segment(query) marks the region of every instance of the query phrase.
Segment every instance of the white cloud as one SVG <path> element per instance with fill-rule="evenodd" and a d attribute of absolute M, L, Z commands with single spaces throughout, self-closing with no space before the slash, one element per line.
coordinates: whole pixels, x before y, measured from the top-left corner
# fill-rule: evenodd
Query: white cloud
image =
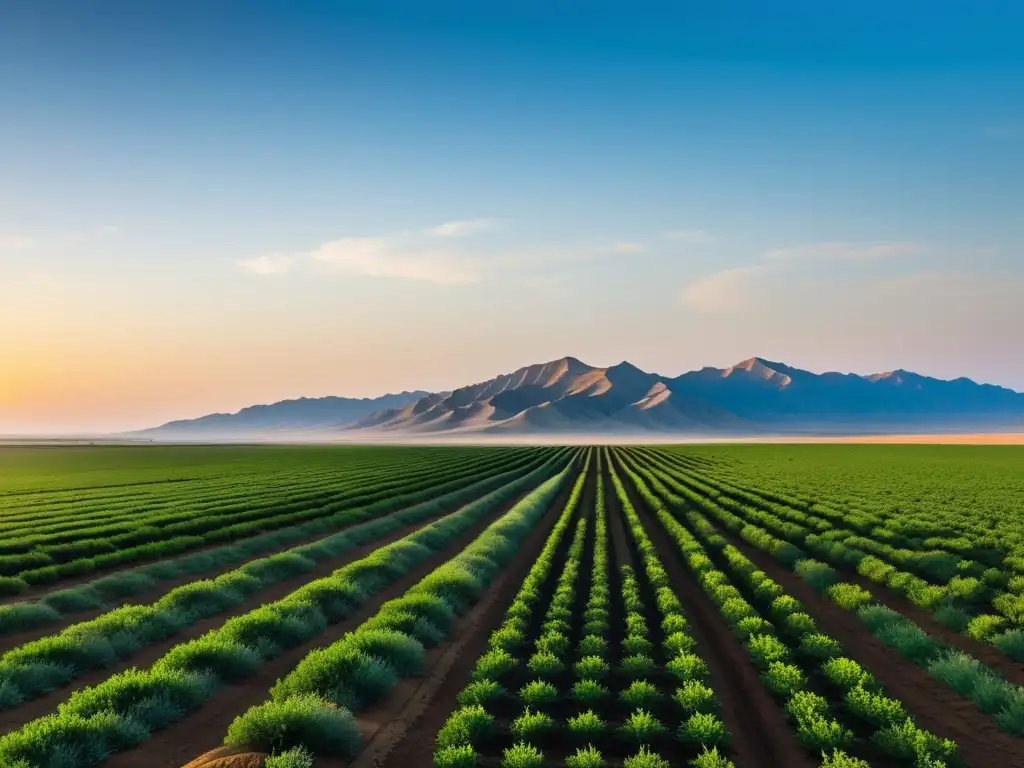
<path fill-rule="evenodd" d="M 240 267 L 258 275 L 274 275 L 288 273 L 297 261 L 297 257 L 284 254 L 272 254 L 239 260 L 235 263 Z"/>
<path fill-rule="evenodd" d="M 425 248 L 414 243 L 403 242 L 401 238 L 371 237 L 345 237 L 321 245 L 310 254 L 314 261 L 349 272 L 376 277 L 394 277 L 450 285 L 470 283 L 478 280 L 479 276 L 457 255 L 444 251 Z"/>
<path fill-rule="evenodd" d="M 665 238 L 673 241 L 690 243 L 695 244 L 708 244 L 716 241 L 715 237 L 707 231 L 699 229 L 683 229 L 679 230 L 675 230 L 665 233 Z"/>
<path fill-rule="evenodd" d="M 899 241 L 877 241 L 864 243 L 850 242 L 821 242 L 775 249 L 765 252 L 764 259 L 771 261 L 835 261 L 866 260 L 890 258 L 916 253 L 922 249 L 921 243 Z"/>
<path fill-rule="evenodd" d="M 616 242 L 613 246 L 613 250 L 619 253 L 635 253 L 645 251 L 643 244 L 634 242 Z"/>
<path fill-rule="evenodd" d="M 694 311 L 705 313 L 725 313 L 739 311 L 750 308 L 758 296 L 760 279 L 773 268 L 767 264 L 726 269 L 703 277 L 685 287 L 681 295 L 683 304 Z"/>
<path fill-rule="evenodd" d="M 446 222 L 428 230 L 429 234 L 440 237 L 460 238 L 488 231 L 494 228 L 495 224 L 494 220 L 486 218 L 479 218 L 477 219 Z"/>

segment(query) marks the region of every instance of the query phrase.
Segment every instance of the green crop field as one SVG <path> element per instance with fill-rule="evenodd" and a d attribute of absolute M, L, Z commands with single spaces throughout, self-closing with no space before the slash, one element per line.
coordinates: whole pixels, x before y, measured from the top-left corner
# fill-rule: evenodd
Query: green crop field
<path fill-rule="evenodd" d="M 97 765 L 173 768 L 507 767 L 882 768 L 1024 768 L 1024 447 L 804 445 L 594 447 L 0 446 L 0 768 L 80 768 Z"/>

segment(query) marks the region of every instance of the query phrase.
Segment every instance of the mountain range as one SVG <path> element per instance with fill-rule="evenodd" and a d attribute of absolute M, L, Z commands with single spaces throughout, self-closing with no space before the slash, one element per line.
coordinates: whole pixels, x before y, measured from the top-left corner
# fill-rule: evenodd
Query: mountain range
<path fill-rule="evenodd" d="M 608 367 L 592 367 L 570 356 L 555 361 L 527 366 L 489 380 L 442 393 L 406 392 L 368 399 L 306 398 L 250 407 L 233 414 L 214 414 L 196 419 L 172 422 L 134 435 L 160 439 L 244 439 L 257 436 L 374 438 L 409 436 L 551 434 L 621 434 L 744 435 L 803 433 L 851 434 L 869 432 L 997 431 L 1024 424 L 1024 394 L 967 379 L 941 380 L 902 370 L 865 376 L 837 373 L 815 373 L 756 357 L 724 369 L 708 367 L 671 378 L 647 372 L 627 362 Z"/>

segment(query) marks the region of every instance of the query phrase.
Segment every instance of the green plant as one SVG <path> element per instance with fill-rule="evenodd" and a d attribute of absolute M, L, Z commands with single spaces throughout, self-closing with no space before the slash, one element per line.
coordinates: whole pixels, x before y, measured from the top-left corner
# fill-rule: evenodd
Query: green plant
<path fill-rule="evenodd" d="M 702 682 L 695 680 L 690 680 L 683 683 L 681 687 L 677 688 L 673 697 L 686 713 L 704 712 L 709 713 L 716 713 L 720 707 L 713 690 Z"/>
<path fill-rule="evenodd" d="M 479 658 L 472 674 L 473 680 L 497 680 L 515 668 L 519 662 L 509 652 L 503 649 L 494 649 L 484 654 Z"/>
<path fill-rule="evenodd" d="M 624 768 L 672 768 L 671 763 L 656 753 L 648 751 L 646 747 L 642 746 L 636 754 L 626 758 L 623 763 Z"/>
<path fill-rule="evenodd" d="M 901 723 L 908 718 L 908 714 L 898 700 L 892 699 L 880 693 L 874 693 L 865 689 L 859 682 L 855 687 L 848 690 L 845 697 L 847 704 L 852 711 L 872 722 L 877 727 L 888 727 Z"/>
<path fill-rule="evenodd" d="M 450 715 L 444 725 L 437 734 L 436 745 L 439 749 L 473 743 L 492 730 L 494 718 L 480 705 L 462 706 Z"/>
<path fill-rule="evenodd" d="M 666 636 L 663 643 L 663 647 L 666 653 L 670 656 L 674 656 L 684 652 L 692 652 L 696 646 L 696 640 L 691 636 L 683 632 L 679 631 Z"/>
<path fill-rule="evenodd" d="M 314 695 L 291 696 L 283 701 L 269 701 L 251 709 L 236 718 L 229 727 L 224 742 L 229 747 L 247 747 L 267 751 L 286 750 L 300 745 L 319 755 L 351 758 L 361 749 L 361 738 L 355 720 L 347 710 Z"/>
<path fill-rule="evenodd" d="M 569 718 L 567 722 L 569 730 L 573 736 L 589 739 L 598 737 L 603 734 L 607 726 L 605 722 L 596 714 L 591 709 L 576 716 Z"/>
<path fill-rule="evenodd" d="M 857 585 L 846 583 L 837 583 L 827 588 L 826 592 L 833 601 L 842 608 L 849 611 L 853 611 L 868 603 L 873 599 L 871 593 L 867 590 Z"/>
<path fill-rule="evenodd" d="M 824 716 L 815 716 L 798 721 L 797 738 L 806 748 L 814 752 L 825 752 L 839 748 L 851 742 L 853 738 L 853 733 L 846 729 L 837 721 Z"/>
<path fill-rule="evenodd" d="M 594 656 L 600 657 L 607 651 L 607 642 L 604 638 L 597 635 L 587 635 L 578 643 L 577 650 L 581 657 Z"/>
<path fill-rule="evenodd" d="M 703 659 L 692 653 L 680 652 L 664 666 L 667 671 L 682 681 L 697 680 L 707 680 L 709 676 L 707 664 Z"/>
<path fill-rule="evenodd" d="M 842 648 L 839 642 L 826 635 L 817 633 L 813 633 L 802 636 L 799 648 L 801 652 L 812 658 L 823 661 L 839 656 L 842 652 Z"/>
<path fill-rule="evenodd" d="M 716 746 L 710 750 L 705 746 L 702 753 L 689 762 L 692 768 L 735 768 L 734 764 L 726 757 L 720 753 Z"/>
<path fill-rule="evenodd" d="M 891 726 L 875 733 L 871 739 L 886 753 L 899 759 L 920 761 L 924 759 L 932 761 L 939 760 L 945 762 L 952 760 L 956 754 L 956 745 L 952 740 L 940 739 L 932 734 L 917 727 L 909 717 L 901 724 Z"/>
<path fill-rule="evenodd" d="M 528 668 L 535 674 L 542 677 L 546 676 L 550 677 L 556 675 L 564 669 L 564 665 L 560 659 L 553 653 L 546 651 L 538 651 L 532 655 L 527 664 Z"/>
<path fill-rule="evenodd" d="M 872 676 L 862 666 L 852 659 L 841 657 L 829 659 L 821 667 L 825 675 L 832 683 L 845 691 L 859 685 L 867 685 L 873 682 Z"/>
<path fill-rule="evenodd" d="M 570 697 L 575 700 L 585 703 L 594 703 L 610 695 L 609 689 L 597 681 L 590 679 L 585 679 L 576 682 L 573 686 L 570 692 Z"/>
<path fill-rule="evenodd" d="M 781 697 L 787 698 L 793 693 L 805 685 L 806 681 L 801 669 L 794 665 L 781 662 L 771 662 L 761 676 L 768 688 Z"/>
<path fill-rule="evenodd" d="M 1003 628 L 1007 621 L 1005 617 L 985 614 L 977 616 L 970 620 L 966 628 L 966 634 L 973 639 L 984 642 Z"/>
<path fill-rule="evenodd" d="M 296 747 L 296 748 L 275 754 L 267 757 L 264 763 L 264 768 L 313 768 L 315 760 L 315 756 L 303 747 Z"/>
<path fill-rule="evenodd" d="M 645 680 L 638 680 L 633 682 L 619 694 L 619 700 L 631 709 L 650 708 L 663 698 L 657 686 Z"/>
<path fill-rule="evenodd" d="M 575 753 L 566 757 L 565 762 L 567 768 L 602 768 L 605 764 L 601 752 L 589 744 L 587 747 L 578 749 Z"/>
<path fill-rule="evenodd" d="M 469 683 L 458 695 L 458 702 L 462 705 L 484 704 L 493 699 L 506 695 L 506 690 L 498 683 L 492 680 L 480 680 Z"/>
<path fill-rule="evenodd" d="M 558 691 L 556 687 L 550 683 L 545 681 L 535 680 L 525 685 L 520 689 L 519 696 L 526 704 L 535 706 L 543 704 L 549 704 L 555 701 L 558 697 Z"/>
<path fill-rule="evenodd" d="M 510 727 L 513 734 L 522 739 L 526 739 L 546 733 L 554 727 L 554 719 L 546 713 L 532 711 L 528 706 L 523 713 L 513 721 Z"/>
<path fill-rule="evenodd" d="M 785 662 L 788 658 L 789 652 L 785 644 L 773 635 L 760 634 L 751 636 L 747 639 L 746 646 L 753 662 L 763 668 L 767 668 L 771 662 Z"/>
<path fill-rule="evenodd" d="M 834 749 L 830 754 L 822 753 L 823 760 L 819 768 L 871 768 L 871 764 L 866 761 L 848 755 L 840 749 Z"/>
<path fill-rule="evenodd" d="M 476 765 L 478 756 L 476 751 L 470 744 L 462 744 L 464 745 L 444 747 L 437 750 L 434 754 L 434 762 L 435 768 L 472 768 Z"/>
<path fill-rule="evenodd" d="M 625 655 L 634 655 L 649 654 L 653 647 L 653 645 L 646 637 L 638 635 L 629 635 L 622 640 L 622 650 Z"/>
<path fill-rule="evenodd" d="M 598 656 L 586 656 L 578 661 L 574 666 L 574 673 L 577 677 L 591 679 L 604 679 L 610 672 L 610 665 Z"/>
<path fill-rule="evenodd" d="M 638 654 L 623 658 L 621 662 L 621 670 L 628 676 L 635 678 L 641 678 L 646 677 L 652 674 L 656 667 L 654 660 L 649 656 Z"/>
<path fill-rule="evenodd" d="M 641 709 L 633 712 L 617 730 L 627 740 L 638 742 L 648 742 L 666 733 L 667 729 L 659 720 L 647 711 Z"/>
<path fill-rule="evenodd" d="M 713 714 L 696 712 L 683 722 L 677 733 L 678 738 L 683 741 L 711 746 L 727 744 L 729 735 L 722 720 Z"/>
<path fill-rule="evenodd" d="M 504 750 L 502 761 L 502 768 L 544 768 L 545 762 L 544 756 L 542 752 L 536 748 L 524 742 L 518 742 L 511 747 Z"/>

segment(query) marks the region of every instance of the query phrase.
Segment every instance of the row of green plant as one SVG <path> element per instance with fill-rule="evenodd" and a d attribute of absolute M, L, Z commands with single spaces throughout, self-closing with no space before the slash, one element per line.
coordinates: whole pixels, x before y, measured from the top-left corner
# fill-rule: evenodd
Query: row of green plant
<path fill-rule="evenodd" d="M 731 737 L 721 716 L 721 704 L 710 684 L 710 673 L 693 636 L 688 630 L 689 624 L 680 601 L 657 552 L 613 463 L 609 462 L 609 474 L 630 536 L 636 549 L 648 583 L 654 595 L 661 618 L 660 622 L 665 668 L 679 685 L 671 697 L 681 710 L 681 722 L 676 735 L 684 742 L 702 750 L 693 761 L 691 765 L 731 767 L 732 763 L 726 756 Z M 655 689 L 651 693 L 652 701 L 664 695 Z"/>
<path fill-rule="evenodd" d="M 459 615 L 465 613 L 519 551 L 520 546 L 548 510 L 574 472 L 572 465 L 531 492 L 455 557 L 435 569 L 401 597 L 383 604 L 377 614 L 330 646 L 313 651 L 271 689 L 270 699 L 235 718 L 225 737 L 225 745 L 273 752 L 301 747 L 315 755 L 352 758 L 362 746 L 352 713 L 367 709 L 384 698 L 400 678 L 423 674 L 427 647 L 436 645 L 449 635 Z M 570 520 L 578 503 L 586 470 L 579 477 L 558 522 Z"/>
<path fill-rule="evenodd" d="M 0 594 L 23 594 L 32 586 L 55 583 L 72 576 L 78 577 L 115 569 L 141 560 L 166 558 L 184 551 L 241 540 L 245 541 L 267 532 L 276 533 L 284 529 L 292 532 L 283 536 L 286 543 L 333 529 L 360 517 L 364 519 L 428 499 L 433 494 L 464 486 L 477 480 L 471 472 L 434 471 L 417 478 L 402 488 L 402 493 L 376 489 L 371 492 L 311 509 L 274 516 L 207 532 L 201 536 L 183 536 L 173 539 L 153 542 L 119 551 L 22 572 L 16 577 L 0 577 Z M 522 466 L 553 456 L 558 451 L 544 451 L 543 453 L 520 455 L 520 462 L 492 464 L 486 471 L 500 471 L 518 464 Z M 125 579 L 122 574 L 114 574 L 107 580 L 99 582 L 99 589 L 111 588 L 110 600 L 129 594 L 121 591 Z M 57 600 L 65 602 L 66 592 L 60 591 L 42 598 L 41 602 L 52 607 Z M 162 562 L 141 573 L 143 578 L 166 572 L 168 564 Z M 279 545 L 280 539 L 260 539 L 269 548 Z M 191 562 L 203 562 L 209 552 L 202 552 Z M 138 580 L 141 572 L 134 570 L 129 578 Z"/>
<path fill-rule="evenodd" d="M 840 576 L 828 565 L 810 558 L 798 547 L 748 523 L 715 505 L 706 503 L 693 508 L 710 514 L 729 531 L 740 529 L 740 535 L 749 543 L 773 556 L 816 590 L 826 595 L 839 607 L 855 614 L 875 636 L 884 643 L 977 706 L 980 711 L 992 717 L 1000 730 L 1015 736 L 1024 736 L 1024 688 L 1008 681 L 992 669 L 970 655 L 934 638 L 905 616 L 876 602 L 869 591 L 858 585 L 841 581 Z M 659 476 L 673 491 L 681 486 L 674 484 L 671 473 L 660 472 Z"/>
<path fill-rule="evenodd" d="M 514 470 L 384 517 L 379 517 L 319 540 L 272 556 L 251 561 L 236 569 L 213 579 L 195 581 L 172 590 L 153 604 L 121 607 L 89 621 L 76 624 L 56 634 L 27 643 L 0 656 L 0 708 L 10 708 L 44 693 L 92 670 L 129 658 L 143 647 L 170 637 L 198 621 L 224 612 L 235 606 L 258 598 L 261 591 L 277 583 L 310 572 L 319 564 L 336 558 L 353 548 L 439 515 L 510 483 L 518 487 L 518 478 L 525 474 L 520 470 Z"/>
<path fill-rule="evenodd" d="M 844 657 L 841 643 L 820 631 L 806 609 L 726 541 L 706 520 L 683 508 L 682 499 L 673 496 L 659 480 L 658 472 L 627 460 L 627 475 L 679 550 L 686 565 L 745 648 L 768 690 L 779 700 L 794 727 L 798 741 L 812 753 L 835 757 L 837 752 L 872 753 L 872 749 L 856 740 L 853 727 L 868 733 L 871 745 L 896 765 L 956 765 L 956 744 L 918 728 L 902 703 L 886 695 L 882 689 L 854 660 Z M 727 574 L 715 566 L 715 556 L 746 589 L 760 609 L 746 599 Z M 670 509 L 681 515 L 690 525 L 685 527 Z"/>
<path fill-rule="evenodd" d="M 325 503 L 322 498 L 307 501 L 287 502 L 225 515 L 217 514 L 193 515 L 187 520 L 162 527 L 150 525 L 144 516 L 133 520 L 133 531 L 109 538 L 101 531 L 92 531 L 92 537 L 21 553 L 0 556 L 0 575 L 17 580 L 2 583 L 8 592 L 21 581 L 29 584 L 52 583 L 68 576 L 79 576 L 143 559 L 177 553 L 209 544 L 221 543 L 328 515 L 347 507 L 371 504 L 376 501 L 387 501 L 396 495 L 396 483 L 400 482 L 406 490 L 416 490 L 435 483 L 438 475 L 455 480 L 465 471 L 460 468 L 440 465 L 415 475 L 410 482 L 395 479 L 394 474 L 382 485 L 363 487 L 346 492 L 336 500 Z"/>
<path fill-rule="evenodd" d="M 512 483 L 334 572 L 331 576 L 306 583 L 286 597 L 232 619 L 197 639 L 176 645 L 148 670 L 131 669 L 113 676 L 97 686 L 77 690 L 55 713 L 31 722 L 0 738 L 0 765 L 45 765 L 55 753 L 68 756 L 62 768 L 93 766 L 107 755 L 137 745 L 151 732 L 181 718 L 197 708 L 221 686 L 256 675 L 263 662 L 312 639 L 353 612 L 362 603 L 446 547 L 504 503 L 528 488 L 551 487 L 545 478 L 562 477 L 572 469 L 564 457 L 554 457 L 542 467 Z"/>
<path fill-rule="evenodd" d="M 540 466 L 545 459 L 545 454 L 536 454 L 530 462 L 508 464 L 500 474 L 491 470 L 451 481 L 369 506 L 340 511 L 326 517 L 252 538 L 233 544 L 108 575 L 77 586 L 54 591 L 37 601 L 11 603 L 0 606 L 0 635 L 18 633 L 58 623 L 75 613 L 105 608 L 129 596 L 152 590 L 162 582 L 219 570 L 236 563 L 246 563 L 264 552 L 280 550 L 298 542 L 307 542 L 289 550 L 319 563 L 335 555 L 337 545 L 349 538 L 356 544 L 363 544 L 378 528 L 352 525 L 364 521 L 422 519 L 451 505 L 464 503 L 475 496 L 491 491 Z M 340 529 L 343 536 L 331 532 Z"/>
<path fill-rule="evenodd" d="M 927 554 L 930 570 L 948 575 L 948 581 L 941 585 L 932 584 L 850 544 L 852 537 L 842 538 L 843 529 L 828 530 L 819 534 L 788 520 L 781 520 L 772 512 L 743 505 L 722 495 L 717 488 L 689 475 L 672 472 L 673 479 L 681 484 L 681 492 L 692 502 L 718 518 L 733 532 L 761 548 L 770 547 L 790 565 L 806 556 L 800 546 L 834 566 L 847 571 L 854 571 L 906 597 L 922 609 L 932 614 L 939 623 L 976 641 L 988 643 L 1016 662 L 1024 660 L 1024 630 L 1011 626 L 1007 615 L 976 613 L 981 602 L 986 602 L 1011 617 L 1024 618 L 1024 596 L 995 589 L 1005 575 L 994 567 L 977 574 L 978 565 L 953 555 L 929 553 L 914 556 L 920 564 Z M 964 565 L 969 565 L 977 575 L 970 575 Z M 712 499 L 708 492 L 719 494 Z"/>
<path fill-rule="evenodd" d="M 787 540 L 794 540 L 840 569 L 852 571 L 883 585 L 929 612 L 944 626 L 978 640 L 991 643 L 1015 661 L 1024 661 L 1024 631 L 1013 627 L 1024 625 L 1024 574 L 980 562 L 963 554 L 927 547 L 934 542 L 897 535 L 881 527 L 875 519 L 850 522 L 850 515 L 839 510 L 817 505 L 808 510 L 795 509 L 778 498 L 770 500 L 760 490 L 743 488 L 691 472 L 683 476 L 697 492 L 714 494 L 717 503 L 734 511 L 757 515 L 762 525 Z M 977 544 L 968 551 L 981 556 L 991 552 L 991 546 Z M 996 613 L 984 613 L 987 606 Z"/>

